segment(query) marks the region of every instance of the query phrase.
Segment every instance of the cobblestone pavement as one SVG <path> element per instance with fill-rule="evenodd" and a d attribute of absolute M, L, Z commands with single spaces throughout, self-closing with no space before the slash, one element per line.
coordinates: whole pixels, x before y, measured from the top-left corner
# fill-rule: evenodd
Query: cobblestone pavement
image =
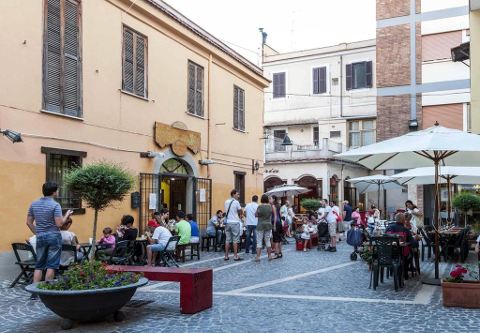
<path fill-rule="evenodd" d="M 201 262 L 186 262 L 186 267 L 212 267 L 214 271 L 214 305 L 212 309 L 193 315 L 183 315 L 179 313 L 178 285 L 174 283 L 154 283 L 138 290 L 133 299 L 152 302 L 139 307 L 127 307 L 123 309 L 128 319 L 118 324 L 111 319 L 101 323 L 76 325 L 70 332 L 210 332 L 395 332 L 480 332 L 480 311 L 454 308 L 444 308 L 441 304 L 441 288 L 422 285 L 418 277 L 406 281 L 406 287 L 396 293 L 393 288 L 393 279 L 387 280 L 375 291 L 368 288 L 370 275 L 366 264 L 362 261 L 351 262 L 349 258 L 351 247 L 341 242 L 336 253 L 311 251 L 306 253 L 295 251 L 293 244 L 284 247 L 284 258 L 270 262 L 264 259 L 259 263 L 254 263 L 252 255 L 243 254 L 244 260 L 239 262 L 223 261 L 220 253 L 202 253 Z M 21 288 L 8 289 L 8 281 L 3 281 L 0 290 L 0 332 L 60 332 L 61 319 L 46 309 L 40 301 L 29 301 L 29 295 Z M 432 263 L 426 261 L 421 265 L 424 273 L 432 269 Z M 447 272 L 450 268 L 448 264 L 442 264 L 441 271 Z"/>

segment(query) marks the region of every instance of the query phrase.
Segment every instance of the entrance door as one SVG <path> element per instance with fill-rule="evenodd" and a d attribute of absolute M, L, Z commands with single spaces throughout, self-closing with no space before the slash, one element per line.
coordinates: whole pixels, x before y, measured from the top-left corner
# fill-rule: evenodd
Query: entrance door
<path fill-rule="evenodd" d="M 170 208 L 169 206 L 171 216 L 176 216 L 176 213 L 181 210 L 186 214 L 186 196 L 187 178 L 172 178 L 169 180 L 170 186 Z"/>

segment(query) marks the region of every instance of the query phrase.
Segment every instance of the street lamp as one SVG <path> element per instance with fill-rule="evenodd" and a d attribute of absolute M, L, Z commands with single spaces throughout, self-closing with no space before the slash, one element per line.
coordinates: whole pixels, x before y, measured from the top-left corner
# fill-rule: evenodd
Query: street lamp
<path fill-rule="evenodd" d="M 12 143 L 16 143 L 23 142 L 22 138 L 20 133 L 7 129 L 2 131 L 0 128 L 0 133 L 7 137 Z"/>

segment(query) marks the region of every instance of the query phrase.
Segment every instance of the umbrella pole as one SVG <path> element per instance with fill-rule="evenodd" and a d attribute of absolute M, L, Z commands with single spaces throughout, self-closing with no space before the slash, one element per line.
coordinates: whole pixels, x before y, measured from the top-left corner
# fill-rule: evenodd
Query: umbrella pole
<path fill-rule="evenodd" d="M 451 222 L 451 179 L 449 175 L 447 178 L 448 199 L 447 204 L 447 221 L 450 222 Z"/>
<path fill-rule="evenodd" d="M 381 186 L 379 181 L 378 186 L 377 201 L 377 209 L 379 208 L 380 204 L 380 192 Z"/>
<path fill-rule="evenodd" d="M 439 279 L 439 229 L 438 231 L 439 225 L 439 217 L 438 219 L 439 211 L 439 185 L 438 181 L 439 171 L 439 164 L 440 160 L 438 158 L 434 160 L 435 166 L 435 192 L 434 215 L 435 238 L 435 279 Z"/>

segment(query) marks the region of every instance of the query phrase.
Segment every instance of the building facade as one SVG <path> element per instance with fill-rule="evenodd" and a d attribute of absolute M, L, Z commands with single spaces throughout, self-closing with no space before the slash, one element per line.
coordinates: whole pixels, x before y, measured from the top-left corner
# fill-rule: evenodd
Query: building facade
<path fill-rule="evenodd" d="M 265 191 L 281 184 L 296 184 L 309 188 L 310 192 L 299 197 L 300 201 L 304 197 L 327 198 L 338 201 L 347 199 L 355 205 L 364 205 L 366 201 L 364 196 L 360 197 L 345 179 L 366 175 L 368 171 L 362 167 L 337 160 L 334 155 L 350 148 L 375 143 L 376 133 L 375 40 L 369 40 L 316 49 L 285 53 L 279 53 L 265 45 L 263 63 L 264 73 L 272 82 L 265 92 L 265 137 Z M 290 146 L 281 145 L 286 136 L 294 143 Z M 301 209 L 298 198 L 295 207 Z"/>
<path fill-rule="evenodd" d="M 467 64 L 451 61 L 451 49 L 470 40 L 468 0 L 377 0 L 377 113 L 377 140 L 380 141 L 405 134 L 409 131 L 431 127 L 437 122 L 447 127 L 468 131 L 471 127 L 470 106 L 470 72 Z M 420 207 L 425 209 L 426 217 L 431 217 L 432 189 L 428 187 L 409 187 L 408 197 L 417 202 Z M 423 201 L 429 203 L 423 208 Z"/>
<path fill-rule="evenodd" d="M 0 66 L 0 128 L 21 132 L 23 142 L 14 144 L 0 137 L 0 206 L 4 231 L 0 236 L 0 251 L 10 250 L 10 243 L 27 240 L 29 232 L 25 225 L 26 213 L 30 202 L 41 196 L 41 185 L 47 180 L 56 180 L 60 185 L 59 200 L 64 209 L 71 208 L 75 210 L 72 229 L 81 241 L 86 241 L 91 234 L 93 213 L 62 185 L 63 175 L 72 167 L 105 159 L 124 165 L 138 180 L 132 196 L 101 213 L 98 231 L 107 226 L 114 228 L 125 213 L 135 216 L 135 225 L 141 231 L 153 211 L 165 206 L 173 213 L 179 209 L 195 215 L 203 227 L 214 210 L 221 209 L 232 188 L 240 189 L 243 199 L 263 191 L 263 146 L 259 143 L 262 136 L 263 90 L 269 84 L 261 70 L 166 4 L 158 0 L 43 0 L 30 2 L 16 1 L 0 1 L 0 10 L 2 14 L 0 38 L 5 51 Z"/>
<path fill-rule="evenodd" d="M 480 75 L 478 75 L 480 72 L 480 0 L 470 0 L 470 52 L 470 58 L 471 84 L 471 129 L 473 133 L 480 134 Z M 477 72 L 477 75 L 473 74 Z"/>

